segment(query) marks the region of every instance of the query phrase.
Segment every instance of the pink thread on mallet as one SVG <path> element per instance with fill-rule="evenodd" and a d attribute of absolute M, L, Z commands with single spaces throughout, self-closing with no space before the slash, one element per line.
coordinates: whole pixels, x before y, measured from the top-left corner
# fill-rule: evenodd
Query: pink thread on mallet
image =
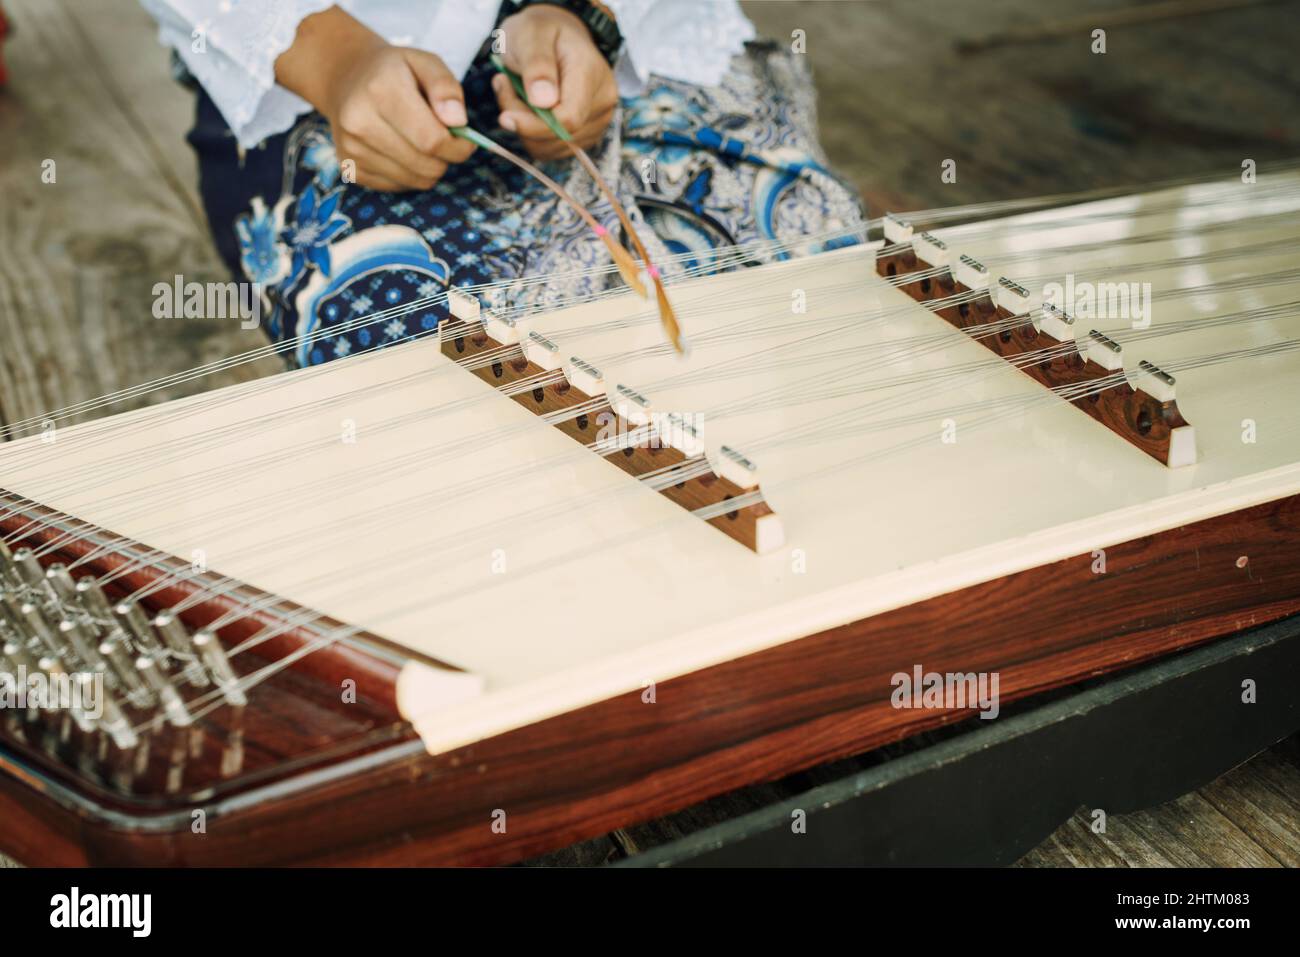
<path fill-rule="evenodd" d="M 652 264 L 647 264 L 646 269 L 647 275 L 653 279 L 657 279 L 661 276 L 656 266 Z"/>
<path fill-rule="evenodd" d="M 601 224 L 597 223 L 593 228 L 594 232 L 598 237 L 603 238 L 607 235 L 608 230 Z"/>

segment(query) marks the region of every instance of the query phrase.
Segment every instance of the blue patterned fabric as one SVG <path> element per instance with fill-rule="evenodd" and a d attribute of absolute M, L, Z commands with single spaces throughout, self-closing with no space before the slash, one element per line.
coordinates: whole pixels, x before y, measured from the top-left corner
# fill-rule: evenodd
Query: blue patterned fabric
<path fill-rule="evenodd" d="M 431 331 L 447 313 L 441 304 L 378 320 L 357 320 L 456 287 L 548 276 L 549 282 L 517 289 L 503 284 L 480 296 L 488 307 L 553 305 L 621 283 L 616 273 L 588 271 L 608 264 L 608 252 L 577 215 L 538 183 L 505 162 L 479 151 L 427 192 L 383 193 L 344 183 L 325 120 L 314 114 L 241 156 L 212 103 L 200 94 L 197 123 L 189 137 L 200 158 L 201 190 L 218 247 L 237 277 L 262 284 L 266 333 L 275 341 L 299 337 L 287 358 L 295 365 L 314 365 Z M 853 191 L 830 174 L 817 140 L 813 87 L 801 58 L 765 44 L 751 44 L 717 88 L 654 79 L 643 95 L 624 101 L 604 142 L 591 154 L 608 182 L 614 185 L 652 256 L 665 263 L 671 254 L 681 260 L 662 269 L 667 277 L 687 268 L 708 270 L 713 249 L 760 240 L 794 241 L 861 224 L 863 215 Z M 471 124 L 512 146 L 509 135 L 496 128 L 490 65 L 481 60 L 464 80 Z M 566 160 L 545 167 L 615 235 L 621 235 L 615 214 L 580 166 Z M 796 243 L 810 254 L 852 239 Z M 755 263 L 789 254 L 756 255 Z"/>

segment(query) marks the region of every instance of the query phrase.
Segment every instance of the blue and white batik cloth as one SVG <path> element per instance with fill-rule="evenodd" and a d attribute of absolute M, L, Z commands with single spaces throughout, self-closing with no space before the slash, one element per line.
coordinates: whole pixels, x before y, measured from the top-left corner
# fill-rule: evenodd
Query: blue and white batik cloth
<path fill-rule="evenodd" d="M 381 193 L 344 182 L 325 121 L 313 113 L 255 148 L 242 152 L 211 101 L 200 92 L 197 120 L 189 139 L 199 155 L 201 190 L 218 248 L 237 277 L 262 286 L 266 334 L 287 345 L 286 358 L 294 365 L 312 365 L 391 344 L 434 329 L 447 314 L 444 304 L 428 305 L 403 313 L 403 307 L 455 287 L 501 284 L 480 295 L 486 307 L 551 306 L 622 284 L 617 273 L 599 269 L 609 264 L 606 248 L 574 212 L 533 179 L 481 150 L 427 192 Z M 831 173 L 817 139 L 814 89 L 803 58 L 766 43 L 750 43 L 716 87 L 652 78 L 643 94 L 623 100 L 604 142 L 591 154 L 630 212 L 642 240 L 668 277 L 684 269 L 708 270 L 713 249 L 774 239 L 785 245 L 755 254 L 753 263 L 855 242 L 851 230 L 864 222 L 856 194 Z M 508 134 L 496 128 L 497 107 L 489 85 L 492 67 L 480 58 L 463 81 L 472 125 L 514 147 Z M 617 236 L 618 220 L 584 171 L 570 160 L 547 165 L 547 170 Z M 549 276 L 549 282 L 511 288 L 509 280 Z"/>

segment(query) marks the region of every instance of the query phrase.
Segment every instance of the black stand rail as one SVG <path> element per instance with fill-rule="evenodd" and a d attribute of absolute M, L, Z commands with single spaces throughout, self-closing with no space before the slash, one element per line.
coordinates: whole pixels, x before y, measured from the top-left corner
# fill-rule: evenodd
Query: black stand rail
<path fill-rule="evenodd" d="M 1300 729 L 1300 615 L 1127 672 L 1072 695 L 990 722 L 972 720 L 966 733 L 630 857 L 614 866 L 713 865 L 1003 865 L 1012 863 L 1041 842 L 1081 806 L 1102 809 L 1109 815 L 1135 811 L 1168 801 L 1202 785 Z M 807 819 L 803 834 L 791 826 L 801 810 Z M 1254 684 L 1254 703 L 1246 703 L 1248 681 Z"/>

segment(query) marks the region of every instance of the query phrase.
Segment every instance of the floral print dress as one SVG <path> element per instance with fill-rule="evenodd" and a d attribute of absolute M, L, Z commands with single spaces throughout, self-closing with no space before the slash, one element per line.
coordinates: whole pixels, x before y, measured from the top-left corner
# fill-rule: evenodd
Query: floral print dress
<path fill-rule="evenodd" d="M 435 329 L 447 312 L 441 303 L 403 309 L 452 287 L 499 284 L 479 296 L 487 307 L 552 306 L 622 283 L 608 266 L 606 249 L 575 213 L 527 175 L 480 150 L 426 192 L 381 193 L 343 182 L 325 121 L 314 113 L 250 151 L 241 152 L 211 101 L 200 91 L 196 124 L 189 137 L 199 156 L 201 191 L 218 248 L 237 278 L 259 283 L 264 301 L 264 330 L 271 339 L 286 343 L 285 357 L 293 366 L 313 365 L 407 339 Z M 751 43 L 716 88 L 653 78 L 643 95 L 624 100 L 603 143 L 591 154 L 608 182 L 614 185 L 652 256 L 664 262 L 667 277 L 684 269 L 709 271 L 714 249 L 753 241 L 780 240 L 802 254 L 856 241 L 850 229 L 864 222 L 856 194 L 830 172 L 817 140 L 813 86 L 802 58 L 769 44 Z M 481 57 L 463 82 L 472 125 L 513 146 L 509 134 L 494 127 L 497 110 L 489 85 L 492 67 Z M 617 218 L 578 164 L 561 160 L 546 167 L 607 228 L 620 236 Z M 549 275 L 553 281 L 512 288 L 509 280 Z M 790 252 L 755 254 L 751 263 L 789 256 Z"/>

